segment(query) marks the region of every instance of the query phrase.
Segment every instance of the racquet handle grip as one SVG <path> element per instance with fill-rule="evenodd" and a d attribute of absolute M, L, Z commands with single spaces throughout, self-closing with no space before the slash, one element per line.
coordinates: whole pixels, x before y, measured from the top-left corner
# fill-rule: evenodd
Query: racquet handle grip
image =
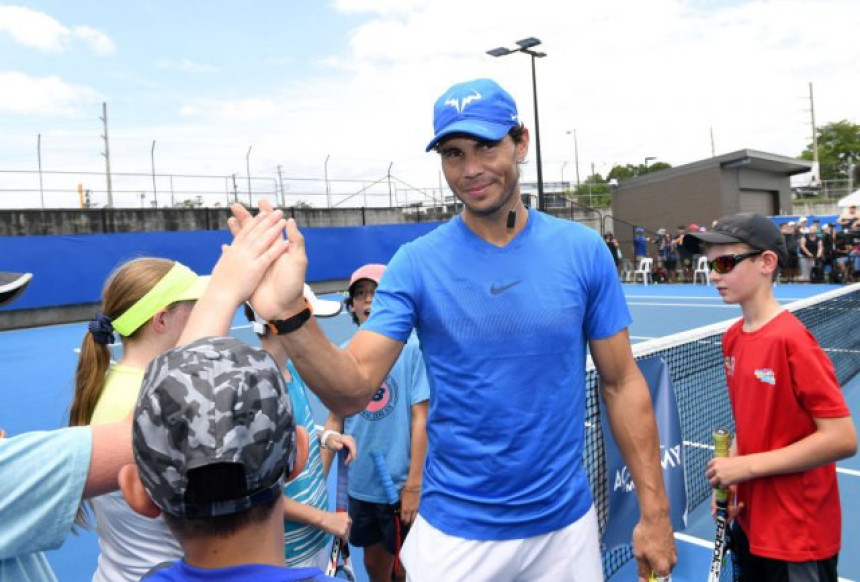
<path fill-rule="evenodd" d="M 394 506 L 399 500 L 399 496 L 390 474 L 384 457 L 380 451 L 372 451 L 371 455 L 379 480 L 388 503 Z"/>
<path fill-rule="evenodd" d="M 712 435 L 714 443 L 715 457 L 729 457 L 730 432 L 723 428 L 718 428 L 713 431 Z M 715 499 L 717 503 L 726 503 L 728 498 L 728 489 L 720 487 L 715 490 Z"/>
<path fill-rule="evenodd" d="M 649 582 L 672 582 L 672 578 L 671 574 L 664 576 L 658 576 L 652 571 L 649 577 Z"/>

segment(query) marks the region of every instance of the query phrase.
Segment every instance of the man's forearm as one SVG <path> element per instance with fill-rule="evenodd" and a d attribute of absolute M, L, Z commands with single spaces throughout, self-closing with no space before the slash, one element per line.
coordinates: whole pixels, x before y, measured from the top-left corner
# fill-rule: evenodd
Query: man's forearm
<path fill-rule="evenodd" d="M 644 378 L 640 377 L 629 380 L 632 385 L 617 388 L 604 387 L 604 397 L 611 429 L 615 440 L 634 481 L 643 518 L 669 517 L 669 505 L 663 482 L 658 432 L 648 388 Z"/>
<path fill-rule="evenodd" d="M 307 385 L 333 413 L 341 417 L 356 413 L 363 409 L 376 390 L 373 383 L 364 377 L 356 361 L 348 351 L 340 349 L 328 339 L 315 319 L 311 318 L 299 329 L 279 337 L 290 356 L 300 375 Z"/>

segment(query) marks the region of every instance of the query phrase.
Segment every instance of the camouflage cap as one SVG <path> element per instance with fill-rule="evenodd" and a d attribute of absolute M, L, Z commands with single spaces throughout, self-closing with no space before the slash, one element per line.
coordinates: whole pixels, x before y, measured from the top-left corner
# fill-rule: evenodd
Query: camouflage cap
<path fill-rule="evenodd" d="M 133 451 L 142 483 L 155 504 L 164 512 L 177 517 L 202 518 L 234 514 L 269 501 L 279 495 L 296 457 L 296 435 L 292 409 L 283 377 L 275 362 L 266 351 L 229 337 L 203 339 L 168 351 L 155 358 L 147 368 L 134 414 Z"/>

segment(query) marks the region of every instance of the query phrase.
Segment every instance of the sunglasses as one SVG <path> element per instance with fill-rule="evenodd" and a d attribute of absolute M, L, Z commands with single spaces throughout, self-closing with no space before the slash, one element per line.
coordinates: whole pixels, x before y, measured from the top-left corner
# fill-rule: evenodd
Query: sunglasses
<path fill-rule="evenodd" d="M 765 251 L 759 250 L 738 254 L 720 256 L 708 262 L 709 268 L 719 274 L 725 274 L 730 272 L 735 268 L 737 264 L 746 259 L 762 254 Z"/>

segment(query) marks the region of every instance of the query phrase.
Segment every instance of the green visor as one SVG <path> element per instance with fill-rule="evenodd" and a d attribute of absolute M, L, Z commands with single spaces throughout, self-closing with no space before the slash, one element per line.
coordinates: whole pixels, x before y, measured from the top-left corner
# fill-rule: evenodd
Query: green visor
<path fill-rule="evenodd" d="M 128 337 L 146 322 L 158 311 L 174 303 L 182 301 L 197 300 L 201 297 L 208 284 L 209 276 L 201 277 L 179 262 L 175 262 L 173 266 L 163 278 L 148 292 L 130 308 L 112 322 L 114 330 L 122 336 Z"/>

